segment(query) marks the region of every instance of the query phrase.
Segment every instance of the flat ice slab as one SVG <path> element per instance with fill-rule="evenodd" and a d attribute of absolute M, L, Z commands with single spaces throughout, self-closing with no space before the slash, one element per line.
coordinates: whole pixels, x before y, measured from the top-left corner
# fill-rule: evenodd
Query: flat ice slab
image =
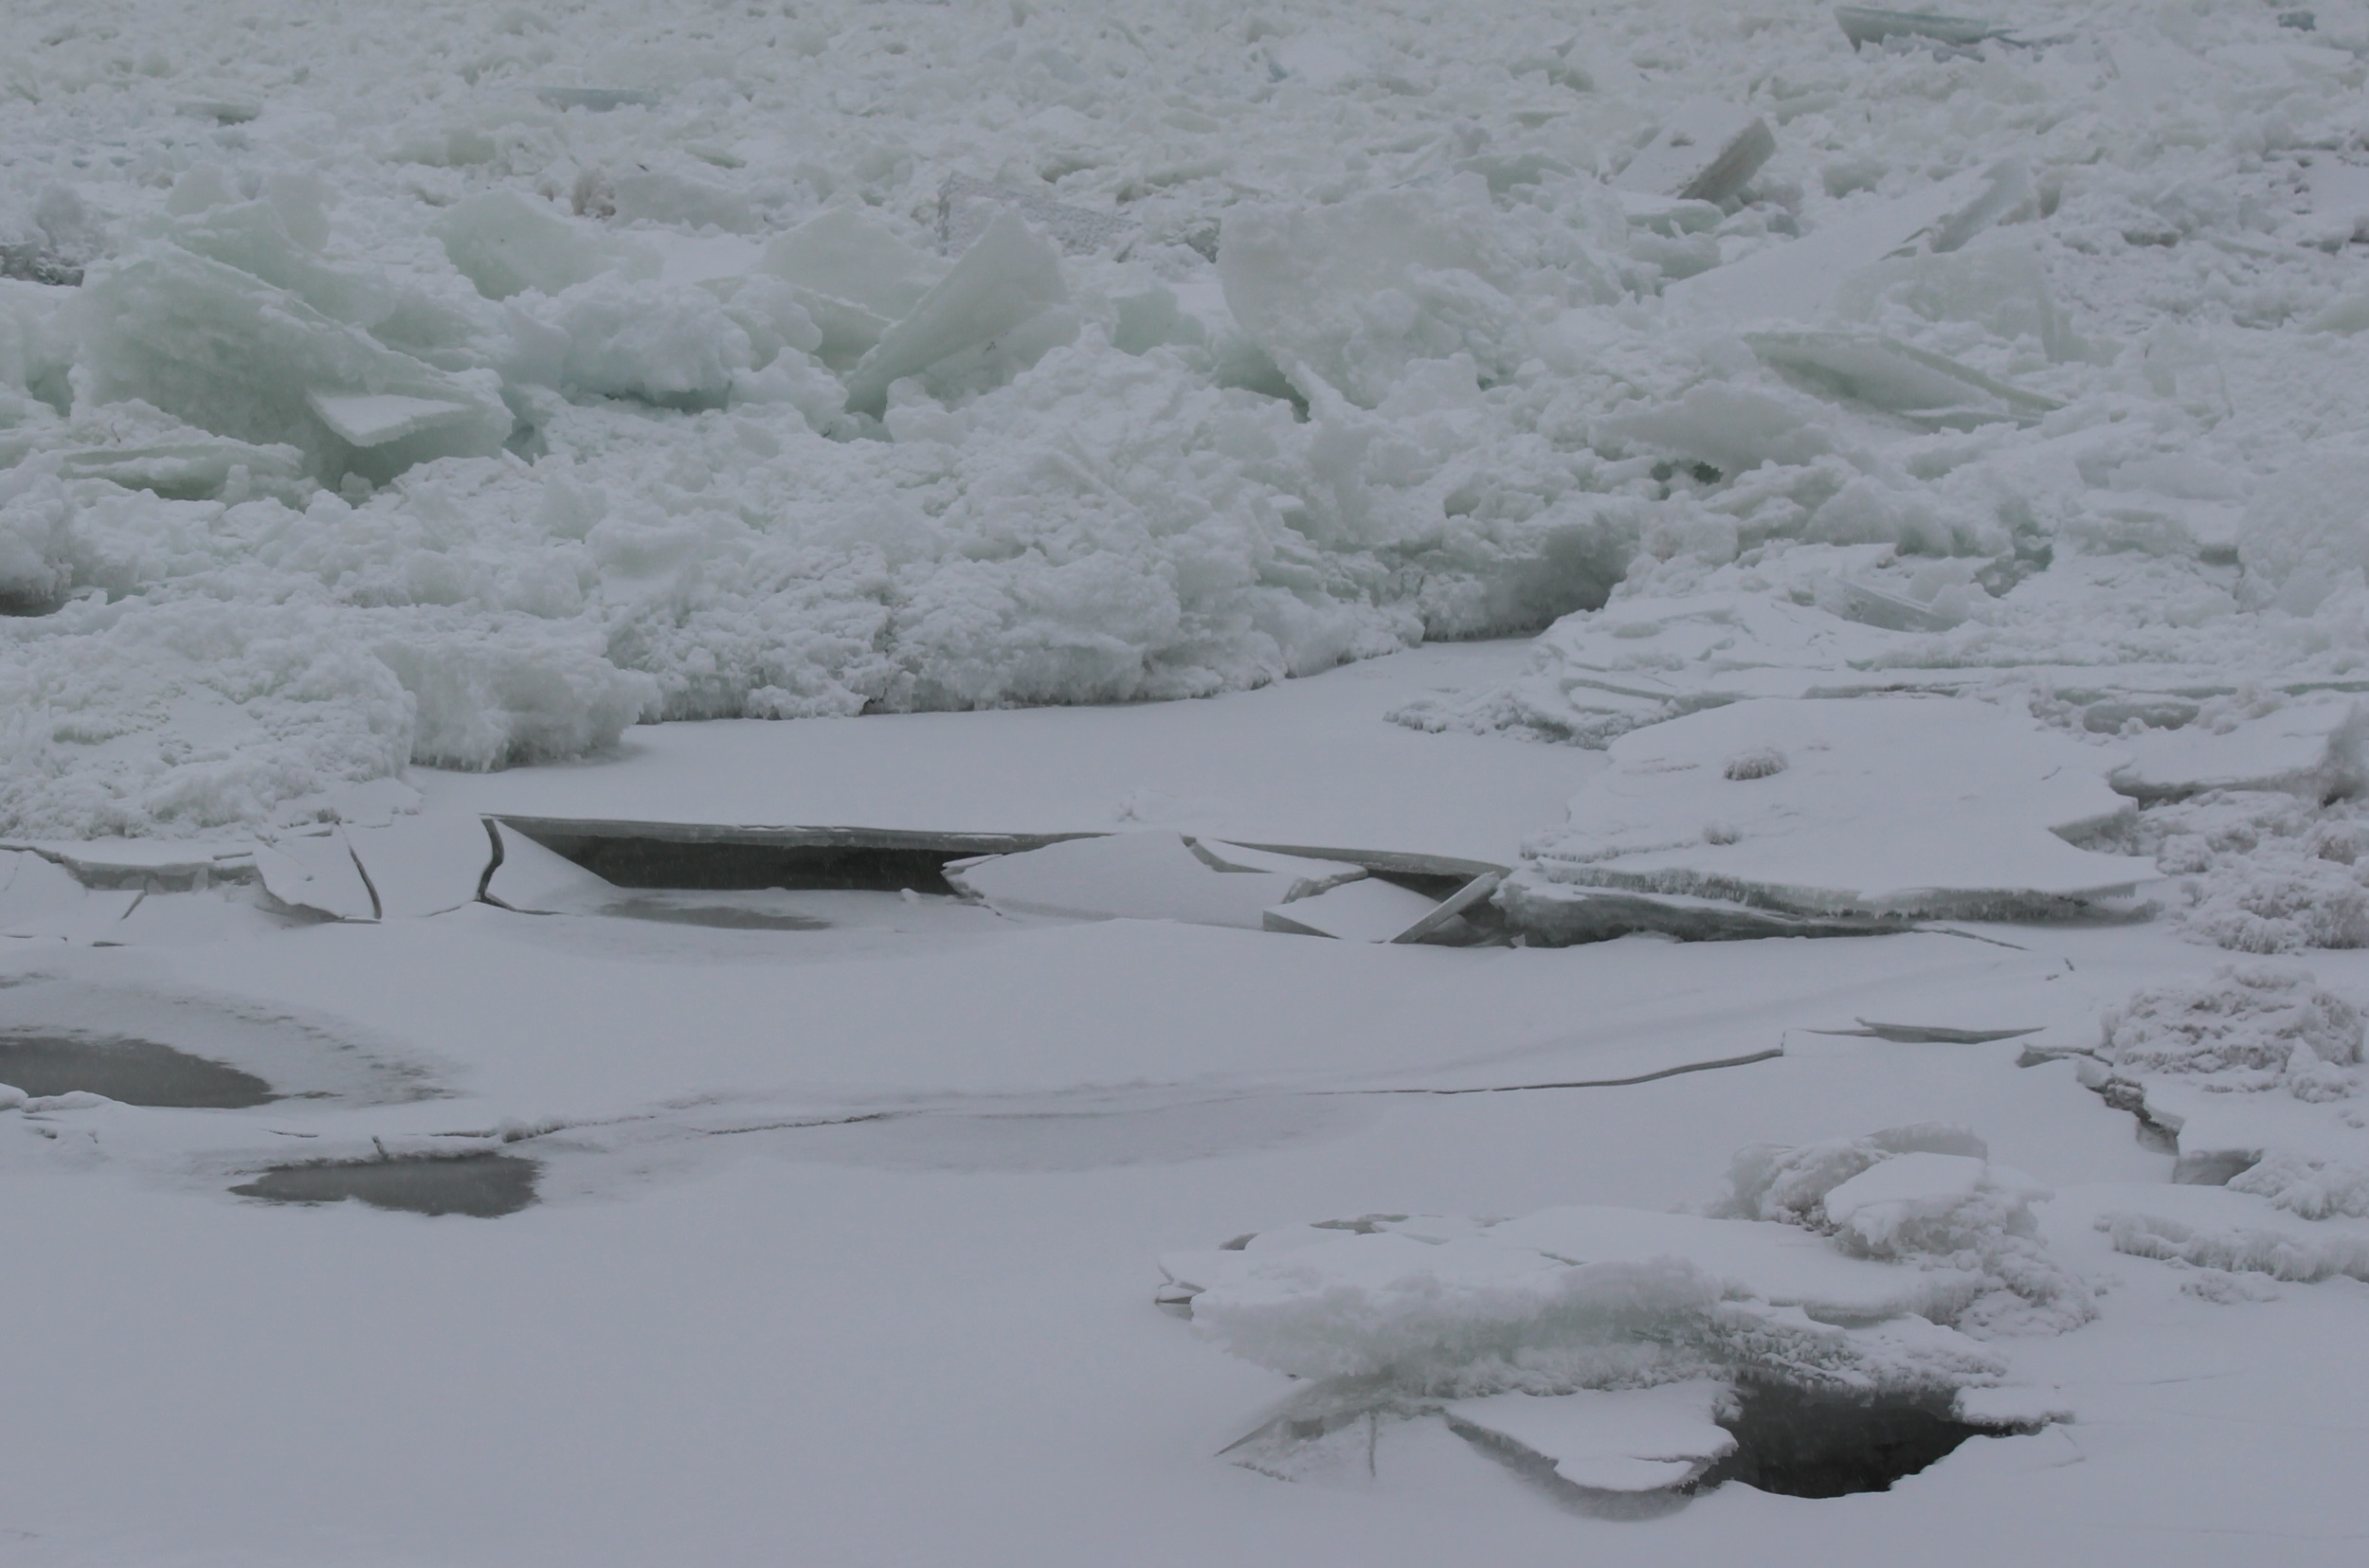
<path fill-rule="evenodd" d="M 473 406 L 443 400 L 388 393 L 329 393 L 308 392 L 307 403 L 332 432 L 356 447 L 372 447 L 443 426 L 468 423 L 479 416 Z"/>
<path fill-rule="evenodd" d="M 1697 1379 L 1640 1389 L 1607 1391 L 1583 1390 L 1569 1395 L 1539 1397 L 1518 1392 L 1453 1403 L 1445 1410 L 1452 1426 L 1496 1437 L 1549 1461 L 1557 1474 L 1576 1485 L 1600 1490 L 1644 1491 L 1677 1486 L 1697 1478 L 1711 1463 L 1735 1449 L 1735 1438 L 1713 1419 L 1727 1388 L 1716 1380 Z"/>
<path fill-rule="evenodd" d="M 2129 808 L 2105 782 L 2119 753 L 2059 734 L 1981 701 L 1940 696 L 1740 702 L 1626 734 L 1610 747 L 1611 765 L 1572 798 L 1568 825 L 1510 877 L 1501 897 L 1523 926 L 1549 933 L 1595 891 L 1715 900 L 1797 918 L 2020 917 L 2068 912 L 2129 892 L 2157 875 L 2152 861 L 2077 849 L 2064 835 L 2102 827 Z"/>
<path fill-rule="evenodd" d="M 1153 830 L 1068 840 L 1020 854 L 994 856 L 948 869 L 949 881 L 1002 910 L 1076 918 L 1172 919 L 1188 923 L 1258 929 L 1268 905 L 1287 903 L 1296 894 L 1365 876 L 1358 866 L 1276 856 L 1256 856 L 1256 864 L 1228 861 L 1223 845 L 1203 848 L 1181 834 Z"/>

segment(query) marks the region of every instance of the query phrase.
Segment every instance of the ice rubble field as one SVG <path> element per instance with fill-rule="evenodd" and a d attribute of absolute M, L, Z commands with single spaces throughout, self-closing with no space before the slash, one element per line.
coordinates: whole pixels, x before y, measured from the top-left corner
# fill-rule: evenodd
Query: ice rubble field
<path fill-rule="evenodd" d="M 2355 1562 L 2369 1323 L 2369 709 L 2368 8 L 2014 1 L 1962 23 L 1806 5 L 1267 5 L 190 6 L 27 3 L 0 11 L 0 1562 L 63 1565 L 1429 1562 Z"/>

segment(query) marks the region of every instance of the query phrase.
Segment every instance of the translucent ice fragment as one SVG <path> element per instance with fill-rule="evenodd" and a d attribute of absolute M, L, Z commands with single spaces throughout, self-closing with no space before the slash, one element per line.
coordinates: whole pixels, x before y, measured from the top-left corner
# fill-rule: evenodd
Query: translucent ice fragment
<path fill-rule="evenodd" d="M 1016 212 L 1068 254 L 1081 255 L 1121 252 L 1139 231 L 1139 225 L 1124 218 L 1054 201 L 1045 197 L 954 173 L 940 188 L 937 229 L 941 243 L 950 251 L 965 252 L 983 236 L 998 213 L 1008 209 Z"/>
<path fill-rule="evenodd" d="M 208 430 L 255 443 L 286 443 L 301 450 L 318 478 L 331 478 L 355 467 L 379 479 L 435 456 L 490 456 L 509 435 L 513 421 L 490 372 L 448 373 L 382 344 L 360 327 L 325 315 L 290 291 L 244 271 L 171 243 L 157 241 L 127 261 L 97 271 L 78 300 L 84 343 L 82 392 L 96 402 L 136 398 Z M 363 448 L 346 438 L 322 416 L 315 398 L 390 395 L 448 406 L 460 411 L 425 428 Z"/>
<path fill-rule="evenodd" d="M 1690 201 L 1721 202 L 1735 194 L 1776 152 L 1776 142 L 1764 120 L 1751 112 L 1714 102 L 1689 105 L 1669 120 L 1611 183 L 1620 190 Z"/>
<path fill-rule="evenodd" d="M 1816 386 L 1898 415 L 1928 428 L 1965 428 L 2000 422 L 2029 424 L 2063 406 L 2060 400 L 1998 381 L 1955 360 L 1870 332 L 1786 331 L 1746 333 L 1745 339 L 1763 362 Z"/>
<path fill-rule="evenodd" d="M 533 288 L 552 296 L 609 270 L 633 278 L 656 278 L 661 267 L 656 252 L 621 242 L 589 225 L 566 217 L 516 191 L 488 191 L 459 204 L 430 227 L 453 262 L 487 298 L 502 299 Z"/>
<path fill-rule="evenodd" d="M 849 406 L 859 411 L 880 412 L 891 382 L 928 370 L 967 351 L 1004 347 L 1013 357 L 1029 362 L 1055 344 L 1076 334 L 1076 323 L 1056 249 L 1012 211 L 999 212 L 981 238 L 949 274 L 885 333 L 848 376 Z"/>
<path fill-rule="evenodd" d="M 910 313 L 948 272 L 945 262 L 909 244 L 880 222 L 854 208 L 840 207 L 824 212 L 770 243 L 757 265 L 760 271 L 787 280 L 797 289 L 797 300 L 823 334 L 817 355 L 834 369 L 844 369 L 859 361 L 896 321 Z"/>
<path fill-rule="evenodd" d="M 470 404 L 389 393 L 328 393 L 307 392 L 307 404 L 333 432 L 355 447 L 372 447 L 448 425 L 464 424 L 478 417 L 478 409 Z"/>
<path fill-rule="evenodd" d="M 1962 46 L 2005 36 L 2003 29 L 1986 21 L 1931 13 L 1911 12 L 1865 8 L 1836 8 L 1836 19 L 1855 51 L 1864 44 L 1880 43 L 1890 37 L 1911 37 Z"/>
<path fill-rule="evenodd" d="M 1858 206 L 1800 239 L 1758 251 L 1743 260 L 1671 285 L 1664 297 L 1691 308 L 1737 320 L 1810 319 L 1820 312 L 1851 272 L 1892 257 L 1953 251 L 2030 199 L 2033 182 L 2023 163 L 2012 158 L 1960 174 L 1897 199 Z"/>

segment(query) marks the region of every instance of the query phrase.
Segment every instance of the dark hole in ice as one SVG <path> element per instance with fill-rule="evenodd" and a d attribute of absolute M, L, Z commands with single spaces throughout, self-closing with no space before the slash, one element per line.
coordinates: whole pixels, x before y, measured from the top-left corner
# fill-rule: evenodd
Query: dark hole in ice
<path fill-rule="evenodd" d="M 1705 1488 L 1731 1480 L 1781 1495 L 1826 1498 L 1888 1489 L 1896 1479 L 1924 1470 L 1973 1436 L 2002 1435 L 2013 1430 L 1970 1424 L 1950 1415 L 1946 1400 L 1824 1393 L 1771 1384 L 1740 1388 L 1735 1409 L 1719 1422 L 1737 1438 L 1737 1448 L 1709 1470 L 1698 1485 Z"/>
<path fill-rule="evenodd" d="M 509 826 L 620 887 L 692 891 L 900 891 L 954 895 L 942 869 L 949 860 L 1036 848 L 1068 836 L 947 835 L 836 829 L 713 829 L 660 824 L 505 819 Z"/>
<path fill-rule="evenodd" d="M 953 895 L 941 869 L 948 861 L 964 857 L 961 853 L 877 846 L 782 846 L 714 842 L 679 842 L 637 838 L 597 838 L 550 846 L 617 886 L 712 891 L 778 889 L 793 891 L 913 891 Z"/>
<path fill-rule="evenodd" d="M 435 1216 L 454 1214 L 495 1218 L 520 1211 L 534 1201 L 539 1162 L 509 1154 L 480 1153 L 454 1157 L 401 1156 L 371 1161 L 300 1163 L 271 1167 L 252 1181 L 230 1189 L 236 1195 L 286 1203 L 333 1203 L 353 1199 L 372 1207 Z"/>
<path fill-rule="evenodd" d="M 278 1098 L 269 1084 L 251 1073 L 149 1040 L 127 1037 L 88 1037 L 45 1033 L 0 1033 L 0 1081 L 38 1097 L 81 1090 L 135 1106 L 191 1108 L 238 1108 L 262 1105 Z"/>

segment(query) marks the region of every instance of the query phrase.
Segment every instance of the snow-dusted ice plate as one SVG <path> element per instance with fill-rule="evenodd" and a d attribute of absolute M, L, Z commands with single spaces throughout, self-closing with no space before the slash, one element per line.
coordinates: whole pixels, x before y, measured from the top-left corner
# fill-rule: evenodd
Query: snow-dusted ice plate
<path fill-rule="evenodd" d="M 2101 836 L 2132 809 L 2106 782 L 2118 755 L 2056 734 L 1980 700 L 1871 695 L 1854 700 L 1746 700 L 1631 732 L 1611 744 L 1611 765 L 1572 798 L 1566 828 L 1540 841 L 1499 895 L 1518 926 L 1548 941 L 1614 934 L 1629 920 L 1678 931 L 1706 917 L 1690 905 L 1640 919 L 1635 894 L 1728 903 L 1734 929 L 1749 931 L 1754 911 L 1773 911 L 1772 932 L 1800 919 L 2031 918 L 2107 910 L 2159 875 L 2152 861 L 2076 848 L 2071 838 Z M 1600 888 L 1624 899 L 1614 910 L 1590 904 Z"/>

